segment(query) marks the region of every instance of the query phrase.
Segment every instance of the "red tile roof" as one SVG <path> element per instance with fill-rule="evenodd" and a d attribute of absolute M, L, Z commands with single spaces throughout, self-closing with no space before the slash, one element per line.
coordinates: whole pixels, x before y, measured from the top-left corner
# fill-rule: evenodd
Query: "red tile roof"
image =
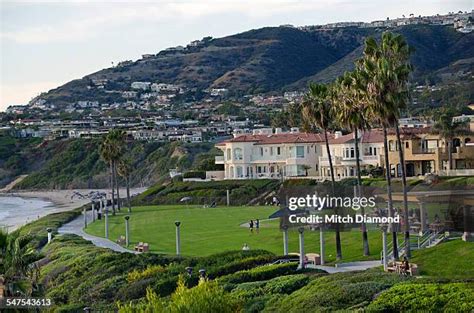
<path fill-rule="evenodd" d="M 260 135 L 241 135 L 237 137 L 218 143 L 217 146 L 224 145 L 227 143 L 238 142 L 253 142 L 257 145 L 273 144 L 294 143 L 309 143 L 324 142 L 324 137 L 322 134 L 308 133 L 284 133 L 280 134 Z M 332 134 L 328 134 L 329 138 L 333 138 Z"/>

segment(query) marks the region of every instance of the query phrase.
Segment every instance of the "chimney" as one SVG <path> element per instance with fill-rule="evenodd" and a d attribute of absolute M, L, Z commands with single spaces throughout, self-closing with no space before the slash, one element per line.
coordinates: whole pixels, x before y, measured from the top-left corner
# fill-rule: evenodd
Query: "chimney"
<path fill-rule="evenodd" d="M 291 133 L 299 133 L 299 128 L 297 127 L 292 127 L 290 130 Z"/>
<path fill-rule="evenodd" d="M 282 129 L 283 128 L 275 128 L 275 134 L 281 134 L 283 132 Z"/>
<path fill-rule="evenodd" d="M 334 138 L 336 139 L 342 136 L 342 132 L 340 131 L 336 131 L 334 134 Z"/>

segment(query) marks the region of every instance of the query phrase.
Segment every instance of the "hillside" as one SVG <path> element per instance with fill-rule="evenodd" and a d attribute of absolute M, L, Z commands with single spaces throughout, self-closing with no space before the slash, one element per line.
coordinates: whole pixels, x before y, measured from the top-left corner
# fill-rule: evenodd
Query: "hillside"
<path fill-rule="evenodd" d="M 353 61 L 361 55 L 364 38 L 371 35 L 378 37 L 384 29 L 376 28 L 341 28 L 328 30 L 318 29 L 306 31 L 290 27 L 266 27 L 222 38 L 207 40 L 197 47 L 192 47 L 184 51 L 162 51 L 155 55 L 133 62 L 127 62 L 111 68 L 104 69 L 68 83 L 44 94 L 40 97 L 51 103 L 61 106 L 81 100 L 96 100 L 102 103 L 125 101 L 117 91 L 129 90 L 132 81 L 144 81 L 170 83 L 200 90 L 208 88 L 227 88 L 234 94 L 255 93 L 297 89 L 305 86 L 309 80 L 330 81 L 353 66 Z M 462 69 L 473 70 L 472 62 L 465 62 L 474 56 L 474 33 L 465 34 L 457 32 L 450 26 L 412 25 L 392 29 L 392 31 L 403 34 L 415 51 L 411 60 L 415 69 L 413 78 L 423 80 L 426 76 L 442 74 L 452 64 L 463 62 Z M 89 88 L 94 80 L 107 79 L 104 89 Z M 452 70 L 456 71 L 459 66 L 453 66 Z"/>
<path fill-rule="evenodd" d="M 26 178 L 13 187 L 19 189 L 92 188 L 103 188 L 108 186 L 108 169 L 98 153 L 99 140 L 78 139 L 38 142 L 38 139 L 20 140 L 4 135 L 0 137 L 0 151 L 14 151 L 14 153 L 0 153 L 0 189 L 20 175 L 29 174 Z M 212 148 L 212 143 L 192 144 L 173 142 L 153 143 L 133 142 L 128 145 L 129 156 L 132 160 L 134 169 L 131 176 L 131 183 L 135 186 L 150 185 L 157 182 L 161 179 L 169 177 L 168 173 L 169 169 L 177 167 L 184 170 L 189 168 L 204 169 L 210 164 L 205 160 L 214 158 L 213 152 L 209 153 Z"/>

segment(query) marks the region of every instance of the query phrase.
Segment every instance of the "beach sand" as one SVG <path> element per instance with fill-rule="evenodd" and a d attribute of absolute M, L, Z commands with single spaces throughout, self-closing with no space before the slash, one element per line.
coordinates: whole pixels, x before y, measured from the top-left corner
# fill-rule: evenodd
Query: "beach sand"
<path fill-rule="evenodd" d="M 13 202 L 12 206 L 18 206 L 12 208 L 7 212 L 3 212 L 6 216 L 0 221 L 0 225 L 7 226 L 10 232 L 21 226 L 49 214 L 73 210 L 85 204 L 90 203 L 91 199 L 78 197 L 77 193 L 85 195 L 92 191 L 99 191 L 106 192 L 110 198 L 110 189 L 74 189 L 72 190 L 41 190 L 27 191 L 1 192 L 0 196 L 9 198 Z M 143 192 L 146 188 L 132 188 L 130 193 L 133 195 Z M 126 189 L 120 189 L 120 194 L 121 198 L 126 197 Z M 0 213 L 2 213 L 2 208 L 0 208 Z"/>

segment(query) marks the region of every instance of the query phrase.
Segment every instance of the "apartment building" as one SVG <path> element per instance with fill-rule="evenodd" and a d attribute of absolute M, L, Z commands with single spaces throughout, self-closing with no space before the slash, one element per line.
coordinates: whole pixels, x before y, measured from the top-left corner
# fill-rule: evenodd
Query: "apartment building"
<path fill-rule="evenodd" d="M 221 142 L 215 146 L 223 151 L 223 156 L 216 156 L 216 164 L 223 164 L 225 169 L 224 179 L 243 179 L 272 178 L 276 179 L 284 177 L 313 176 L 319 176 L 319 158 L 322 154 L 322 149 L 324 146 L 324 137 L 320 134 L 300 133 L 298 129 L 294 128 L 289 132 L 283 132 L 279 128 L 274 132 L 271 128 L 255 130 L 252 134 L 240 134 L 236 133 L 234 138 Z"/>
<path fill-rule="evenodd" d="M 335 132 L 334 138 L 329 140 L 332 163 L 334 170 L 335 177 L 337 180 L 349 177 L 353 177 L 357 176 L 356 167 L 355 139 L 354 132 L 343 136 L 341 132 Z M 361 171 L 383 166 L 383 133 L 380 129 L 364 132 L 359 132 L 358 136 Z M 329 160 L 326 148 L 324 148 L 319 159 L 320 171 L 320 176 L 330 180 L 330 171 Z"/>
<path fill-rule="evenodd" d="M 474 169 L 474 144 L 470 142 L 473 138 L 472 134 L 465 135 L 456 137 L 452 139 L 452 164 L 450 172 L 448 164 L 449 157 L 447 140 L 439 135 L 432 132 L 430 128 L 400 128 L 406 168 L 406 173 L 408 177 L 423 175 L 431 173 L 442 175 L 460 175 L 464 173 L 467 175 L 471 175 L 469 170 Z M 398 149 L 396 142 L 396 134 L 392 131 L 388 135 L 389 151 L 389 161 L 391 165 L 391 175 L 397 177 L 401 176 L 401 172 Z"/>

